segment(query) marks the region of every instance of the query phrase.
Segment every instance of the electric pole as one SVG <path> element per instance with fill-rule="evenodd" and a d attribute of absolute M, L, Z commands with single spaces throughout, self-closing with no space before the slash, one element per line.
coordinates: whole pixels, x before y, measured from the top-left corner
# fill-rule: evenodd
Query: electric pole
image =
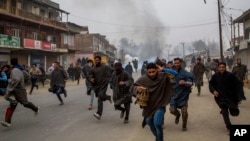
<path fill-rule="evenodd" d="M 183 48 L 183 58 L 184 60 L 185 53 L 184 44 L 186 43 L 182 42 L 179 44 L 182 44 Z"/>
<path fill-rule="evenodd" d="M 218 12 L 219 26 L 219 35 L 220 49 L 220 58 L 222 62 L 224 60 L 223 53 L 222 37 L 222 33 L 221 22 L 221 4 L 220 0 L 218 0 Z"/>

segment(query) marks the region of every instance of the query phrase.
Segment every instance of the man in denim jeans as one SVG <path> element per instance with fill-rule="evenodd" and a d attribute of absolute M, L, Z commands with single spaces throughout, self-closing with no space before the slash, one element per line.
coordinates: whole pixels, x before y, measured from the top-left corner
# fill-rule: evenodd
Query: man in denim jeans
<path fill-rule="evenodd" d="M 147 89 L 149 97 L 147 102 L 144 106 L 140 105 L 143 110 L 142 114 L 144 118 L 144 120 L 142 124 L 143 128 L 147 123 L 150 127 L 151 131 L 156 138 L 156 141 L 163 141 L 163 126 L 162 128 L 165 109 L 165 106 L 168 104 L 173 93 L 173 88 L 169 77 L 166 73 L 160 72 L 158 70 L 158 66 L 154 63 L 149 63 L 146 68 L 147 72 L 147 73 L 142 76 L 131 86 L 131 90 L 134 95 L 137 95 L 143 91 L 143 89 Z M 139 103 L 141 102 L 136 102 Z"/>
<path fill-rule="evenodd" d="M 65 70 L 62 69 L 59 63 L 60 62 L 54 62 L 54 69 L 52 73 L 51 72 L 51 77 L 50 86 L 51 88 L 55 87 L 56 89 L 54 93 L 56 94 L 60 102 L 60 105 L 63 105 L 64 103 L 60 95 L 62 92 L 66 98 L 67 97 L 67 93 L 65 89 L 65 84 L 68 78 L 68 76 Z"/>

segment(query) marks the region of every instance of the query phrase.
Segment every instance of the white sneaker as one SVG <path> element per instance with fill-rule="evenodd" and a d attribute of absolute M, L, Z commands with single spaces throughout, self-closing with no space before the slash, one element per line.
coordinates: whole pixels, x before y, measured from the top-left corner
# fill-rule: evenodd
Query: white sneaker
<path fill-rule="evenodd" d="M 101 117 L 98 113 L 94 113 L 93 116 L 97 118 L 99 121 L 101 118 Z"/>
<path fill-rule="evenodd" d="M 10 127 L 12 125 L 10 123 L 3 121 L 1 121 L 1 125 L 6 127 Z"/>

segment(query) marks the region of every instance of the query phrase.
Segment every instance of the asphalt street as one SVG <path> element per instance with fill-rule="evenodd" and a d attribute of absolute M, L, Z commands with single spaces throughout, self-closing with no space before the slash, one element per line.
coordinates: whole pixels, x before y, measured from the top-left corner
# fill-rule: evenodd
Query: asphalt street
<path fill-rule="evenodd" d="M 129 124 L 124 124 L 119 111 L 115 111 L 113 105 L 108 102 L 104 102 L 104 111 L 101 120 L 97 120 L 93 115 L 96 111 L 96 98 L 93 111 L 88 109 L 89 96 L 86 95 L 86 87 L 83 79 L 82 78 L 79 86 L 76 82 L 68 81 L 67 83 L 68 97 L 63 99 L 65 104 L 60 106 L 56 95 L 48 92 L 48 84 L 43 87 L 40 85 L 38 90 L 34 90 L 32 95 L 28 95 L 29 100 L 40 107 L 39 115 L 35 118 L 33 112 L 19 104 L 13 116 L 12 125 L 8 128 L 0 126 L 0 141 L 81 141 L 147 141 L 154 141 L 155 139 L 147 125 L 144 129 L 141 127 L 142 117 L 141 115 L 142 111 L 137 105 L 132 104 L 131 109 Z M 219 109 L 215 103 L 213 97 L 209 92 L 207 83 L 205 80 L 205 84 L 202 88 L 201 96 L 197 96 L 197 91 L 194 86 L 191 95 L 190 93 L 189 108 L 188 131 L 184 132 L 181 129 L 182 121 L 177 126 L 174 122 L 175 117 L 167 111 L 165 115 L 164 134 L 165 141 L 229 141 L 229 137 L 226 129 Z M 247 100 L 242 102 L 239 107 L 240 109 L 240 115 L 237 117 L 230 117 L 233 124 L 250 124 L 250 115 L 249 111 L 250 105 L 250 90 L 245 87 L 245 93 Z M 5 112 L 8 103 L 0 96 L 0 120 L 4 120 Z M 139 74 L 133 74 L 137 78 Z M 110 88 L 107 93 L 111 94 Z M 26 90 L 30 90 L 28 86 Z"/>

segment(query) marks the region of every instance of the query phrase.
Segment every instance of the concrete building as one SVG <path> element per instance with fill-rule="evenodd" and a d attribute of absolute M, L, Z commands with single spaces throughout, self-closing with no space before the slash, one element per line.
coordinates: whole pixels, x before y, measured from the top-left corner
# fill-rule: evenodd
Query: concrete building
<path fill-rule="evenodd" d="M 68 35 L 68 31 L 65 23 L 62 22 L 62 16 L 68 16 L 69 13 L 59 8 L 59 4 L 53 2 L 49 0 L 1 0 L 0 3 L 0 63 L 10 63 L 10 57 L 19 57 L 19 64 L 24 64 L 30 66 L 33 64 L 38 64 L 46 68 L 50 66 L 53 61 L 61 61 L 62 59 L 61 55 L 67 53 L 68 53 L 68 47 L 64 45 L 64 35 Z"/>
<path fill-rule="evenodd" d="M 86 26 L 81 26 L 74 23 L 68 22 L 66 24 L 68 31 L 68 33 L 66 33 L 62 36 L 64 36 L 64 41 L 63 46 L 68 49 L 68 53 L 64 54 L 61 55 L 62 61 L 62 66 L 65 68 L 69 68 L 67 67 L 71 64 L 75 65 L 77 61 L 78 58 L 75 55 L 75 53 L 81 49 L 81 47 L 75 45 L 75 41 L 76 35 L 81 33 L 82 34 L 88 34 L 89 32 L 88 27 Z"/>
<path fill-rule="evenodd" d="M 104 35 L 101 35 L 97 33 L 95 34 L 80 34 L 76 35 L 75 42 L 77 44 L 75 44 L 79 49 L 80 50 L 76 52 L 76 58 L 81 59 L 93 59 L 94 56 L 98 55 L 102 57 L 102 62 L 108 64 L 111 62 L 114 62 L 116 57 L 116 52 L 117 50 L 114 45 L 111 45 Z"/>
<path fill-rule="evenodd" d="M 238 25 L 239 28 L 239 24 L 242 24 L 243 26 L 243 31 L 242 31 L 238 28 L 238 31 L 235 31 L 235 34 L 233 39 L 231 42 L 231 47 L 234 49 L 235 53 L 235 58 L 238 57 L 239 57 L 242 59 L 242 63 L 247 65 L 249 70 L 250 68 L 250 9 L 249 9 L 240 16 L 233 21 L 234 27 L 235 27 Z M 244 34 L 241 34 L 242 33 Z"/>

